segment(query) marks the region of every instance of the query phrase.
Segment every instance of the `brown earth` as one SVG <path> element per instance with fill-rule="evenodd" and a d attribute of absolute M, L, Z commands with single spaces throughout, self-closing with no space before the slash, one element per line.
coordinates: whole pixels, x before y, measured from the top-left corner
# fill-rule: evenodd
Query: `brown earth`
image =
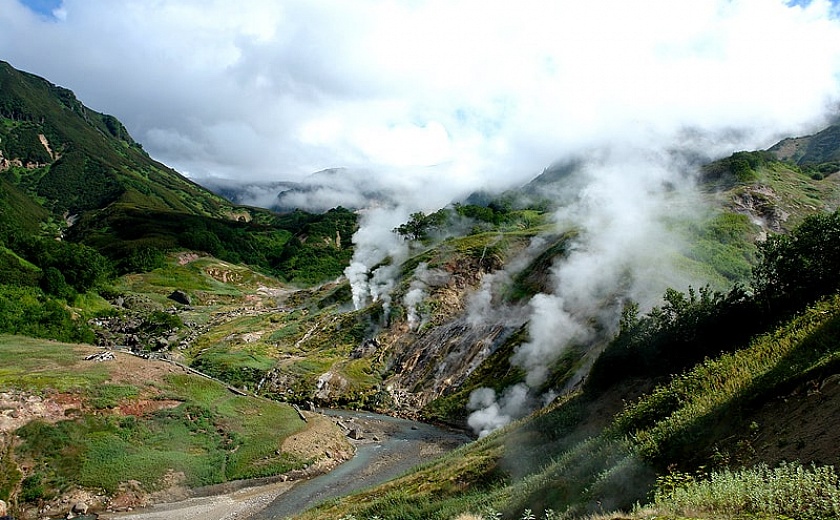
<path fill-rule="evenodd" d="M 34 419 L 38 419 L 51 423 L 66 419 L 85 410 L 87 406 L 80 393 L 48 391 L 40 394 L 16 390 L 7 390 L 0 393 L 0 434 L 8 434 Z M 184 373 L 184 369 L 165 362 L 148 360 L 120 352 L 113 352 L 115 359 L 107 361 L 85 361 L 83 357 L 102 352 L 100 348 L 79 345 L 74 347 L 79 357 L 78 364 L 93 363 L 107 363 L 111 383 L 117 384 L 136 385 L 150 392 L 151 387 L 145 386 L 146 382 L 158 380 L 169 374 Z M 176 407 L 180 402 L 171 400 L 153 400 L 154 395 L 147 395 L 140 399 L 121 403 L 116 412 L 125 415 L 138 415 L 164 408 Z"/>
<path fill-rule="evenodd" d="M 304 460 L 316 460 L 322 458 L 325 453 L 328 460 L 334 462 L 327 465 L 334 466 L 353 457 L 354 451 L 353 447 L 344 435 L 336 429 L 332 420 L 322 415 L 307 414 L 307 425 L 304 430 L 286 438 L 280 449 Z"/>
<path fill-rule="evenodd" d="M 804 464 L 831 465 L 838 467 L 840 463 L 840 396 L 840 374 L 833 374 L 826 377 L 812 380 L 801 385 L 788 394 L 778 396 L 760 406 L 749 416 L 746 430 L 753 432 L 750 436 L 739 441 L 738 445 L 745 453 L 748 465 L 763 462 L 773 466 L 783 461 L 799 461 Z"/>

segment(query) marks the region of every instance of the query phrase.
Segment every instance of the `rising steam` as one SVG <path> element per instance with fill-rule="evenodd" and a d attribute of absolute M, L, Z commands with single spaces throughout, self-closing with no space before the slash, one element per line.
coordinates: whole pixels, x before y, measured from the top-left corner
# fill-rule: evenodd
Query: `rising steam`
<path fill-rule="evenodd" d="M 505 391 L 498 397 L 486 388 L 478 390 L 471 397 L 469 425 L 480 435 L 484 435 L 516 418 L 524 415 L 552 396 L 539 395 L 553 364 L 571 345 L 587 349 L 597 337 L 607 337 L 615 332 L 623 303 L 628 299 L 639 302 L 644 309 L 652 306 L 667 287 L 681 287 L 697 282 L 680 273 L 672 264 L 681 254 L 681 239 L 668 228 L 669 219 L 695 218 L 701 206 L 693 190 L 689 167 L 668 155 L 634 147 L 612 149 L 580 167 L 574 174 L 583 184 L 576 194 L 558 193 L 557 200 L 572 201 L 556 211 L 555 220 L 559 231 L 574 229 L 578 234 L 568 253 L 556 261 L 551 272 L 552 285 L 549 292 L 537 294 L 529 301 L 530 317 L 528 323 L 529 340 L 518 347 L 510 361 L 525 370 L 525 382 Z M 489 298 L 480 291 L 475 299 L 477 306 Z"/>
<path fill-rule="evenodd" d="M 391 293 L 394 288 L 400 262 L 406 258 L 408 253 L 408 244 L 391 231 L 408 218 L 408 211 L 398 208 L 374 208 L 361 213 L 360 229 L 352 236 L 355 246 L 354 255 L 349 265 L 344 272 L 351 286 L 354 308 L 358 310 L 371 302 L 382 301 L 387 310 L 391 302 Z"/>

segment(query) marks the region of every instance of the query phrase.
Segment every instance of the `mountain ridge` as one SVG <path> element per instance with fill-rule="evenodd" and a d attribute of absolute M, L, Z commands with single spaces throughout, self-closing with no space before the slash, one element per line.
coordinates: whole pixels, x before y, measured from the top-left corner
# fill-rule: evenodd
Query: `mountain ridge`
<path fill-rule="evenodd" d="M 7 165 L 1 179 L 0 309 L 17 335 L 0 337 L 11 366 L 25 363 L 15 346 L 29 336 L 131 348 L 138 354 L 184 362 L 246 393 L 287 403 L 363 408 L 473 428 L 485 438 L 394 483 L 310 514 L 310 518 L 451 517 L 486 507 L 517 519 L 532 507 L 580 516 L 641 501 L 673 467 L 690 474 L 712 463 L 717 471 L 739 462 L 769 460 L 774 437 L 797 445 L 804 436 L 777 432 L 781 422 L 768 420 L 776 399 L 831 380 L 837 368 L 835 275 L 840 179 L 831 165 L 834 130 L 799 140 L 802 163 L 780 155 L 789 143 L 763 151 L 739 152 L 706 165 L 696 174 L 705 213 L 683 216 L 679 191 L 663 189 L 663 232 L 687 247 L 668 249 L 665 244 L 641 259 L 657 272 L 658 284 L 707 279 L 707 287 L 670 288 L 647 303 L 632 299 L 633 272 L 621 267 L 586 304 L 566 315 L 556 269 L 585 249 L 593 230 L 554 218 L 555 210 L 580 204 L 583 181 L 574 175 L 587 158 L 553 164 L 520 190 L 478 194 L 429 214 L 414 213 L 405 225 L 387 231 L 401 248 L 355 274 L 345 270 L 355 258 L 356 213 L 340 207 L 316 215 L 296 210 L 280 214 L 228 202 L 151 160 L 116 119 L 87 109 L 69 91 L 0 63 L 0 148 Z M 87 486 L 65 467 L 63 454 L 41 448 L 61 432 L 93 431 L 124 447 L 116 432 L 122 427 L 140 436 L 142 428 L 88 417 L 83 413 L 56 426 L 29 426 L 18 464 L 2 470 L 0 498 L 14 497 L 26 505 L 61 492 L 62 481 Z M 165 387 L 180 396 L 174 412 L 138 415 L 138 421 L 174 420 L 175 427 L 233 446 L 241 433 L 196 394 Z M 135 382 L 100 393 L 87 385 L 74 389 L 103 414 L 158 391 Z M 588 333 L 570 336 L 562 353 L 540 351 L 540 332 L 531 321 L 562 322 L 571 330 L 580 315 Z M 45 341 L 31 349 L 51 359 L 69 351 Z M 279 468 L 285 456 L 262 445 L 261 456 Z M 744 399 L 721 382 L 732 379 L 754 392 Z M 723 409 L 732 412 L 731 422 L 704 429 Z M 746 375 L 735 370 L 753 360 L 772 360 Z M 837 456 L 822 442 L 819 463 Z M 784 350 L 757 338 L 777 335 Z M 223 450 L 217 456 L 231 464 L 238 456 Z M 328 170 L 319 177 L 337 180 L 341 172 Z M 142 484 L 150 489 L 161 482 L 151 476 Z M 67 376 L 43 375 L 53 385 Z M 564 330 L 548 328 L 549 342 Z M 0 446 L 14 456 L 14 442 Z M 79 189 L 93 179 L 97 190 Z"/>
<path fill-rule="evenodd" d="M 151 159 L 115 117 L 96 112 L 84 106 L 69 89 L 56 86 L 37 76 L 17 70 L 3 61 L 0 65 L 0 113 L 6 120 L 2 133 L 2 146 L 7 167 L 17 160 L 29 173 L 18 170 L 16 180 L 46 200 L 55 214 L 97 210 L 116 202 L 129 201 L 151 209 L 165 208 L 221 217 L 232 208 L 230 204 L 171 169 Z M 87 199 L 78 199 L 80 191 L 94 192 Z M 75 196 L 76 200 L 64 200 L 69 195 Z"/>

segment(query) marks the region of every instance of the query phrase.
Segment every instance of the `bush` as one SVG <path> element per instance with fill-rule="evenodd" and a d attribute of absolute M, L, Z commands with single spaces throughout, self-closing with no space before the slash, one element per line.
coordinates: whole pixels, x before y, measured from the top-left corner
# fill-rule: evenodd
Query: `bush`
<path fill-rule="evenodd" d="M 95 288 L 109 279 L 113 275 L 114 269 L 113 264 L 95 249 L 86 245 L 65 241 L 34 238 L 22 239 L 15 247 L 19 254 L 46 272 L 52 268 L 60 272 L 65 283 L 78 292 L 83 293 Z M 62 289 L 60 280 L 53 271 L 50 280 L 41 283 L 53 284 L 56 289 Z"/>
<path fill-rule="evenodd" d="M 759 246 L 761 261 L 754 271 L 754 287 L 757 298 L 769 312 L 783 316 L 795 311 L 825 295 L 833 293 L 840 289 L 840 279 L 837 275 L 840 270 L 840 210 L 835 212 L 808 216 L 790 235 L 773 235 Z"/>
<path fill-rule="evenodd" d="M 38 288 L 6 286 L 0 286 L 0 333 L 24 335 L 39 338 L 45 338 L 71 342 L 93 342 L 95 338 L 93 333 L 86 324 L 75 321 L 69 310 L 61 303 L 48 296 Z"/>
<path fill-rule="evenodd" d="M 47 293 L 70 302 L 75 298 L 76 292 L 66 281 L 63 274 L 56 267 L 48 267 L 44 272 L 41 281 L 41 288 Z"/>
<path fill-rule="evenodd" d="M 646 316 L 639 318 L 636 314 L 638 308 L 631 305 L 627 307 L 621 322 L 621 330 L 595 362 L 587 380 L 587 386 L 591 388 L 606 388 L 629 378 L 638 376 L 647 377 L 666 376 L 680 372 L 707 357 L 734 350 L 766 325 L 750 296 L 739 286 L 724 294 L 705 287 L 697 291 L 689 287 L 688 295 L 670 288 L 665 292 L 663 306 L 652 309 Z"/>

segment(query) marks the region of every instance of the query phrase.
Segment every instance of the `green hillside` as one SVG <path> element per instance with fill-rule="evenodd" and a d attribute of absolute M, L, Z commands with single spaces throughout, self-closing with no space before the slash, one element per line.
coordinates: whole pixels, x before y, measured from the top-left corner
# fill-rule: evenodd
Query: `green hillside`
<path fill-rule="evenodd" d="M 115 117 L 88 109 L 68 90 L 0 61 L 0 197 L 4 202 L 0 223 L 7 246 L 35 237 L 54 238 L 61 236 L 74 243 L 89 245 L 110 259 L 119 273 L 159 267 L 163 254 L 180 249 L 192 249 L 260 267 L 287 280 L 305 284 L 338 277 L 351 252 L 349 240 L 336 245 L 335 236 L 351 236 L 355 226 L 355 215 L 337 210 L 321 216 L 297 212 L 281 216 L 258 208 L 238 207 L 149 157 Z"/>
<path fill-rule="evenodd" d="M 517 519 L 598 518 L 836 518 L 840 513 L 840 488 L 834 467 L 840 460 L 838 429 L 840 354 L 840 301 L 835 264 L 840 258 L 840 213 L 810 217 L 790 235 L 766 245 L 749 294 L 737 288 L 726 294 L 707 292 L 666 294 L 666 305 L 640 317 L 628 319 L 594 367 L 586 384 L 532 415 L 387 484 L 307 512 L 297 518 Z M 813 273 L 793 266 L 818 265 L 826 268 Z"/>
<path fill-rule="evenodd" d="M 56 86 L 39 77 L 17 70 L 7 63 L 0 61 L 0 150 L 10 164 L 5 173 L 8 178 L 36 198 L 58 219 L 66 213 L 73 214 L 100 209 L 117 202 L 125 202 L 149 211 L 172 210 L 222 218 L 228 216 L 232 208 L 230 203 L 195 184 L 171 169 L 151 159 L 131 137 L 121 123 L 112 116 L 96 112 L 84 106 L 70 90 Z"/>
<path fill-rule="evenodd" d="M 102 504 L 134 492 L 144 495 L 242 478 L 274 476 L 353 451 L 331 420 L 305 426 L 289 404 L 360 408 L 467 428 L 473 391 L 482 387 L 500 394 L 526 381 L 528 371 L 513 358 L 534 339 L 529 325 L 534 295 L 556 295 L 556 265 L 584 246 L 587 230 L 555 218 L 555 211 L 578 200 L 584 158 L 554 165 L 524 187 L 503 193 L 480 193 L 427 214 L 418 211 L 392 231 L 405 248 L 364 272 L 365 299 L 343 274 L 353 257 L 357 214 L 340 207 L 318 214 L 296 211 L 281 213 L 235 205 L 150 158 L 116 118 L 86 108 L 70 91 L 0 62 L 0 395 L 3 418 L 19 407 L 27 413 L 0 433 L 0 497 L 22 512 L 44 503 L 59 504 L 73 493 L 100 493 Z M 703 208 L 687 212 L 677 190 L 662 195 L 668 209 L 657 224 L 682 247 L 656 249 L 672 280 L 705 280 L 707 286 L 670 288 L 644 313 L 632 296 L 629 266 L 586 304 L 588 334 L 575 338 L 559 356 L 545 358 L 544 377 L 531 396 L 549 403 L 538 411 L 387 484 L 300 514 L 301 518 L 387 519 L 730 518 L 823 518 L 840 516 L 838 478 L 831 465 L 839 463 L 840 345 L 836 340 L 840 321 L 840 133 L 834 125 L 815 135 L 788 139 L 765 151 L 740 151 L 701 167 L 696 179 Z M 308 453 L 284 449 L 284 439 L 309 433 L 317 439 Z M 83 358 L 101 353 L 117 354 L 107 364 Z"/>
<path fill-rule="evenodd" d="M 788 138 L 781 141 L 772 147 L 768 151 L 774 154 L 778 159 L 806 167 L 810 170 L 818 173 L 827 174 L 833 173 L 840 169 L 840 125 L 834 124 L 815 134 L 809 136 Z"/>

